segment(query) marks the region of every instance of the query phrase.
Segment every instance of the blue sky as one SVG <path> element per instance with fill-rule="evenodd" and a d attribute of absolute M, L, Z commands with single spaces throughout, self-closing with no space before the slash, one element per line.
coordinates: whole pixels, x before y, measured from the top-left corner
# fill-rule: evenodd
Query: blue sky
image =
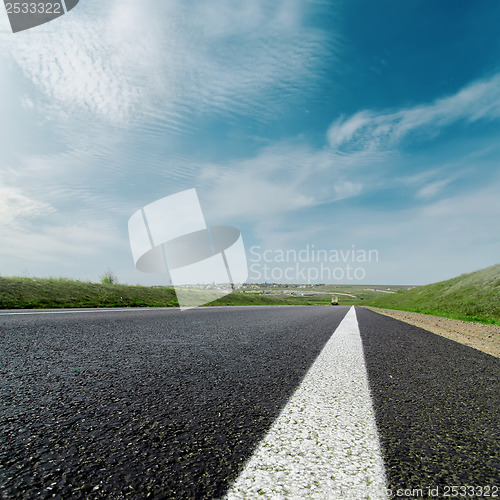
<path fill-rule="evenodd" d="M 0 267 L 1 275 L 61 276 L 94 281 L 109 267 L 126 283 L 163 284 L 166 276 L 143 274 L 134 268 L 128 237 L 127 220 L 139 207 L 179 191 L 196 187 L 207 222 L 213 225 L 233 225 L 241 230 L 247 251 L 331 249 L 377 249 L 379 260 L 362 264 L 365 284 L 426 284 L 500 263 L 500 2 L 493 0 L 478 2 L 450 0 L 434 1 L 211 0 L 189 1 L 81 0 L 77 7 L 61 18 L 29 31 L 11 34 L 5 10 L 0 9 Z"/>

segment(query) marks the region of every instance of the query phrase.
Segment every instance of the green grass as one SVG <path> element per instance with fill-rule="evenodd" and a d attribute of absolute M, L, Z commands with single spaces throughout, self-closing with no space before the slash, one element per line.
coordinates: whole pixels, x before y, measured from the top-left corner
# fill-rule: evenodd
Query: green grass
<path fill-rule="evenodd" d="M 351 285 L 325 285 L 305 288 L 294 285 L 275 287 L 271 285 L 261 285 L 257 291 L 241 290 L 225 296 L 206 305 L 211 306 L 264 305 L 329 305 L 332 295 L 338 295 L 340 305 L 364 305 L 430 314 L 458 319 L 488 323 L 500 324 L 500 264 L 480 271 L 435 284 L 418 287 L 407 290 L 403 287 L 390 287 L 390 291 L 399 290 L 392 294 L 387 292 L 388 286 Z M 150 287 L 113 284 L 100 284 L 63 279 L 38 279 L 22 277 L 0 277 L 0 309 L 64 308 L 97 307 L 170 307 L 179 306 L 173 287 Z"/>
<path fill-rule="evenodd" d="M 61 278 L 56 279 L 52 278 L 0 277 L 0 309 L 10 309 L 108 307 L 173 307 L 179 305 L 173 287 L 156 287 L 134 286 L 115 284 L 100 284 L 70 280 Z M 235 292 L 208 304 L 206 306 L 240 305 L 329 305 L 331 294 L 309 296 L 293 296 L 257 294 L 239 292 Z"/>
<path fill-rule="evenodd" d="M 500 264 L 467 274 L 449 280 L 402 291 L 367 301 L 365 305 L 377 307 L 429 314 L 463 320 L 500 325 Z"/>
<path fill-rule="evenodd" d="M 392 291 L 410 288 L 409 286 L 369 285 L 322 285 L 315 289 L 329 294 L 338 296 L 340 305 L 363 305 L 368 302 L 381 296 L 385 296 L 388 290 Z"/>
<path fill-rule="evenodd" d="M 330 305 L 331 295 L 299 296 L 288 296 L 276 294 L 269 295 L 259 294 L 254 294 L 243 292 L 234 292 L 210 303 L 206 306 L 226 306 L 249 305 Z"/>
<path fill-rule="evenodd" d="M 138 307 L 142 306 L 161 307 L 179 306 L 174 291 L 172 287 L 148 287 L 113 284 L 99 284 L 62 279 L 39 279 L 15 277 L 0 277 L 0 309 L 61 308 L 100 307 Z"/>
<path fill-rule="evenodd" d="M 259 285 L 258 291 L 242 291 L 233 293 L 206 305 L 250 305 L 254 304 L 309 305 L 330 305 L 332 296 L 337 296 L 339 300 L 339 305 L 362 305 L 375 298 L 379 297 L 381 294 L 380 290 L 387 290 L 389 286 L 381 285 L 318 285 L 308 288 L 301 288 L 300 285 L 286 285 L 276 288 L 271 285 Z M 391 287 L 391 290 L 402 288 L 409 288 L 404 286 Z M 296 295 L 291 295 L 292 291 Z"/>

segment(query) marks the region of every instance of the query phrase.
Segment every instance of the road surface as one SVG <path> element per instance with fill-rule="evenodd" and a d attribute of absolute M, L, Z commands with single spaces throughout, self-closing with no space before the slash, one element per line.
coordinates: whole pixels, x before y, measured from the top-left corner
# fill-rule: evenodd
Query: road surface
<path fill-rule="evenodd" d="M 475 498 L 499 496 L 499 426 L 500 362 L 497 358 L 360 307 L 267 307 L 202 308 L 181 312 L 173 309 L 28 312 L 22 314 L 0 313 L 1 438 L 0 459 L 0 498 L 7 498 L 364 498 Z"/>

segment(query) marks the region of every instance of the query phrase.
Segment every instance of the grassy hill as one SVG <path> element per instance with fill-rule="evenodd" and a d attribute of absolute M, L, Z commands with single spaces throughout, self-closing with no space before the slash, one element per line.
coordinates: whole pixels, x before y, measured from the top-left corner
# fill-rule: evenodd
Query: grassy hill
<path fill-rule="evenodd" d="M 500 264 L 498 264 L 469 274 L 465 274 L 449 280 L 401 291 L 368 301 L 365 305 L 416 312 L 470 321 L 500 324 Z"/>
<path fill-rule="evenodd" d="M 332 294 L 338 295 L 341 305 L 355 304 L 410 311 L 479 322 L 500 324 L 500 264 L 476 272 L 438 283 L 390 293 L 398 287 L 355 285 L 324 285 L 306 289 L 299 287 L 295 289 L 292 285 L 278 290 L 272 286 L 264 287 L 257 293 L 242 290 L 223 297 L 207 305 L 278 305 L 282 304 L 311 305 L 329 305 Z M 115 284 L 101 284 L 63 279 L 39 279 L 23 277 L 0 277 L 0 309 L 9 309 L 101 307 L 170 307 L 179 306 L 173 287 L 159 287 L 134 286 Z"/>
<path fill-rule="evenodd" d="M 179 305 L 173 287 L 159 287 L 134 286 L 115 284 L 101 284 L 64 279 L 55 279 L 16 277 L 0 277 L 0 309 L 68 308 L 93 307 L 174 307 Z M 329 305 L 331 294 L 306 297 L 276 296 L 236 292 L 221 298 L 206 305 L 210 306 L 225 305 Z"/>
<path fill-rule="evenodd" d="M 0 309 L 62 308 L 95 307 L 103 307 L 178 306 L 174 289 L 167 287 L 153 287 L 131 286 L 115 284 L 100 284 L 62 279 L 42 279 L 15 277 L 0 277 Z"/>

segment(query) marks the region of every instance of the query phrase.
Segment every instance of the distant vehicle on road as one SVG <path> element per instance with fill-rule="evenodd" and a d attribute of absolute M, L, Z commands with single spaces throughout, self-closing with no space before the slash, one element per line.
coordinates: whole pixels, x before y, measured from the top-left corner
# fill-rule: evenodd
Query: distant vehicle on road
<path fill-rule="evenodd" d="M 331 303 L 332 306 L 337 305 L 339 305 L 339 301 L 338 296 L 332 296 Z"/>

